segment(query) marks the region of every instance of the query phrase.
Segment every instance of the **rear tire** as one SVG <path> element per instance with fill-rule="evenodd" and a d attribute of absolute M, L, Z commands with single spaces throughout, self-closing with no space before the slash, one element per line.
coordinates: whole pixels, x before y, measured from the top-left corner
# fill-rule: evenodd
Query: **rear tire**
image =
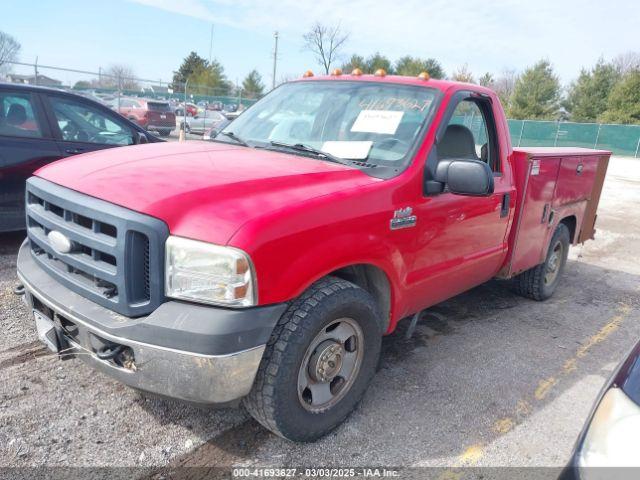
<path fill-rule="evenodd" d="M 382 332 L 377 305 L 369 293 L 349 282 L 335 277 L 327 277 L 315 283 L 290 305 L 277 324 L 268 343 L 251 392 L 243 401 L 245 408 L 261 424 L 281 437 L 294 441 L 307 442 L 316 440 L 340 425 L 354 409 L 364 394 L 376 370 L 380 354 Z"/>
<path fill-rule="evenodd" d="M 170 135 L 171 131 L 172 130 L 166 129 L 162 129 L 164 130 L 159 130 L 158 132 L 161 137 L 166 137 Z"/>
<path fill-rule="evenodd" d="M 570 242 L 570 231 L 564 223 L 558 225 L 550 242 L 545 262 L 521 273 L 513 279 L 514 290 L 520 295 L 538 301 L 546 300 L 552 296 L 558 284 L 566 263 Z"/>

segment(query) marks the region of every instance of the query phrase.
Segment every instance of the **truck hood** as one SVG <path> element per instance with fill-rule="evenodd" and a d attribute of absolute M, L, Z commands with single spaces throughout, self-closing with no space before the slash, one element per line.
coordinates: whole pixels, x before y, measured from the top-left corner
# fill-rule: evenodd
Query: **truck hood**
<path fill-rule="evenodd" d="M 37 176 L 71 189 L 166 221 L 172 234 L 225 245 L 239 227 L 258 216 L 291 206 L 309 199 L 342 190 L 379 181 L 357 169 L 321 160 L 283 153 L 218 143 L 190 142 L 186 143 L 160 143 L 105 150 L 76 156 L 53 163 L 37 171 Z"/>

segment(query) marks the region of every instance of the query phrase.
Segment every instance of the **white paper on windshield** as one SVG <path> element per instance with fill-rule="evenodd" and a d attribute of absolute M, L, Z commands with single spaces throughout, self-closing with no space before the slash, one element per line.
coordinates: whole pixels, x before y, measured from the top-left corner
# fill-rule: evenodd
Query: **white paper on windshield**
<path fill-rule="evenodd" d="M 321 149 L 321 150 L 339 158 L 358 160 L 362 160 L 367 158 L 373 143 L 372 141 L 325 141 Z"/>
<path fill-rule="evenodd" d="M 405 112 L 398 111 L 378 110 L 362 110 L 351 128 L 352 132 L 374 133 L 381 134 L 395 134 Z"/>

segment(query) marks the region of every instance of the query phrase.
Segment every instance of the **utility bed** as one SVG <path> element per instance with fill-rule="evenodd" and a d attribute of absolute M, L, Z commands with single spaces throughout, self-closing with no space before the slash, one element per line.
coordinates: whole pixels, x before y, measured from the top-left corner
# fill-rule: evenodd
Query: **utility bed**
<path fill-rule="evenodd" d="M 510 278 L 544 261 L 549 241 L 559 220 L 569 218 L 572 244 L 581 243 L 594 237 L 596 213 L 611 152 L 581 148 L 514 148 L 514 177 L 517 194 L 516 209 L 512 227 L 510 233 L 509 244 L 513 247 L 499 276 L 503 278 Z"/>

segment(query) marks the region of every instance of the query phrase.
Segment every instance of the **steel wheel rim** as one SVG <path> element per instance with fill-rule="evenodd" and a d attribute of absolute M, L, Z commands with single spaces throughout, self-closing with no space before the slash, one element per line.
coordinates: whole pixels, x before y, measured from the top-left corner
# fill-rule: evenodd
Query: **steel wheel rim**
<path fill-rule="evenodd" d="M 331 408 L 344 398 L 353 385 L 358 375 L 362 362 L 364 350 L 364 333 L 356 321 L 350 318 L 340 318 L 330 323 L 321 329 L 311 342 L 300 365 L 297 382 L 298 397 L 303 408 L 314 413 L 320 413 Z"/>
<path fill-rule="evenodd" d="M 552 284 L 558 276 L 563 258 L 564 251 L 564 247 L 562 242 L 558 241 L 554 246 L 550 256 L 547 262 L 546 267 L 544 281 L 546 285 Z"/>

